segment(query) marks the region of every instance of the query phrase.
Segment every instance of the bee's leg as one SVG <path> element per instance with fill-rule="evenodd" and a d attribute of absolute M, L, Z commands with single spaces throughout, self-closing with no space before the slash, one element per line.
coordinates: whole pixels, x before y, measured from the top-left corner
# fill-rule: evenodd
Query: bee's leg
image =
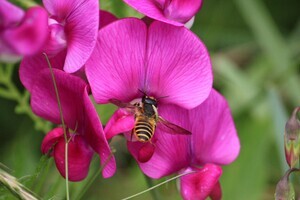
<path fill-rule="evenodd" d="M 157 109 L 153 104 L 152 107 L 155 113 L 155 119 L 157 122 L 159 118 Z"/>

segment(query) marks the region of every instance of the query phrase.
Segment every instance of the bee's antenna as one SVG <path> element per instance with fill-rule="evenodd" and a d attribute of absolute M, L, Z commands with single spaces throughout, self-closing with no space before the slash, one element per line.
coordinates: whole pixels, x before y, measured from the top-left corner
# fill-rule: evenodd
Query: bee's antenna
<path fill-rule="evenodd" d="M 168 98 L 170 96 L 160 96 L 162 97 L 158 97 L 157 100 L 164 98 Z"/>

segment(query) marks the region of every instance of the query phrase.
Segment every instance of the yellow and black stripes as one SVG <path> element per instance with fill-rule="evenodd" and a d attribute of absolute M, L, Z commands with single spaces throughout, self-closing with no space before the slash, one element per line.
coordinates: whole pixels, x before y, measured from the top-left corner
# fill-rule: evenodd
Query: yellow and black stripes
<path fill-rule="evenodd" d="M 134 130 L 134 132 L 137 138 L 140 142 L 145 142 L 149 141 L 152 137 L 154 133 L 155 127 L 155 123 L 151 123 L 152 120 L 149 121 L 149 120 L 144 119 L 144 117 L 139 117 L 137 118 L 136 119 Z"/>

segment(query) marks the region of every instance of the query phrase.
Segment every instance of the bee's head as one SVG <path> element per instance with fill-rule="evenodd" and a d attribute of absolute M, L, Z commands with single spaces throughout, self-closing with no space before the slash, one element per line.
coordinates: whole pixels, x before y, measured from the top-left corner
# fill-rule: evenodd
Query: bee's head
<path fill-rule="evenodd" d="M 142 103 L 144 104 L 148 104 L 153 105 L 156 107 L 157 107 L 157 100 L 153 97 L 145 95 L 144 95 L 142 99 Z"/>

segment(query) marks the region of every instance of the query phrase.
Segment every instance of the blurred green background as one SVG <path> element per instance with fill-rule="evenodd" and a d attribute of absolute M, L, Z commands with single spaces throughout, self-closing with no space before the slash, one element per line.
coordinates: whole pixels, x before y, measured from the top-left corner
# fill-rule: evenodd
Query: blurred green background
<path fill-rule="evenodd" d="M 300 105 L 300 82 L 299 75 L 300 53 L 300 1 L 296 0 L 281 1 L 277 0 L 204 0 L 203 6 L 196 18 L 192 31 L 196 33 L 206 45 L 212 58 L 214 71 L 214 85 L 227 99 L 231 107 L 241 142 L 241 151 L 237 160 L 229 166 L 224 166 L 224 171 L 221 180 L 224 200 L 247 200 L 274 199 L 274 192 L 276 184 L 288 167 L 285 161 L 283 146 L 283 135 L 285 122 L 295 106 Z M 41 158 L 40 145 L 44 135 L 42 130 L 46 130 L 50 125 L 40 120 L 38 125 L 27 115 L 22 114 L 22 110 L 13 99 L 0 97 L 0 162 L 7 166 L 8 172 L 18 178 L 20 182 L 45 199 L 65 199 L 65 183 L 57 171 L 53 159 Z M 89 175 L 85 181 L 78 183 L 70 183 L 70 191 L 71 199 L 121 199 L 141 191 L 149 187 L 145 178 L 127 151 L 124 139 L 116 136 L 110 144 L 116 151 L 115 155 L 118 162 L 118 169 L 116 175 L 109 179 L 103 179 L 99 173 L 99 160 L 96 156 L 92 163 Z M 118 17 L 135 16 L 141 16 L 119 0 L 101 0 L 101 8 L 115 13 Z M 156 189 L 160 199 L 181 199 L 175 181 Z M 109 117 L 115 108 L 111 106 L 96 106 L 104 123 Z M 18 90 L 24 91 L 18 79 L 18 67 L 16 64 L 12 76 Z M 0 185 L 0 199 L 15 199 L 4 188 Z M 152 199 L 151 193 L 147 193 L 134 199 Z M 153 184 L 158 183 L 166 179 L 154 180 Z M 2 82 L 0 87 L 5 88 L 9 87 Z M 29 97 L 24 97 L 23 101 L 27 101 Z M 300 180 L 297 176 L 294 181 Z"/>

